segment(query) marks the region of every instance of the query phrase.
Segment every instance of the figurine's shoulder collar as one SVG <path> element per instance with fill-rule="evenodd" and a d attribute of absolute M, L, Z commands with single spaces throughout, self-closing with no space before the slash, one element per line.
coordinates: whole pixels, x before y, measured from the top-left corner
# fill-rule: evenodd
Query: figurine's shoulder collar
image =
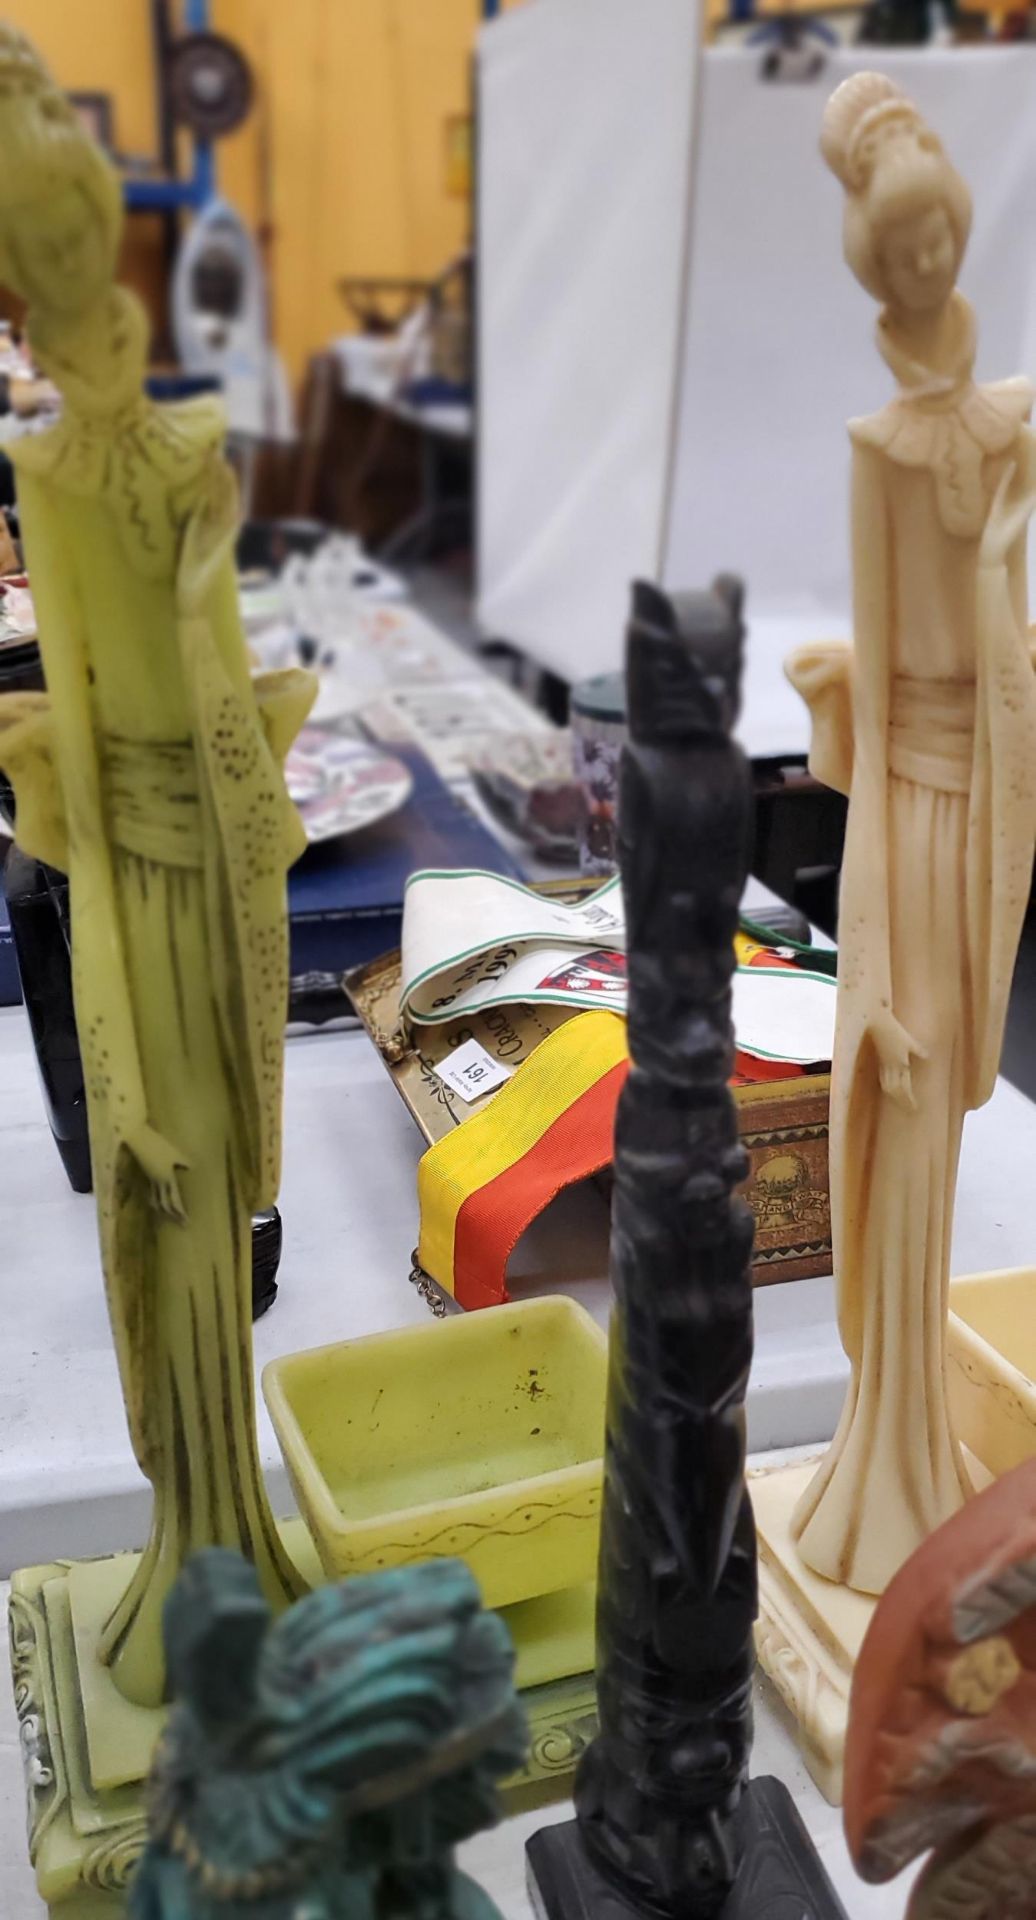
<path fill-rule="evenodd" d="M 221 403 L 214 395 L 162 406 L 139 394 L 116 417 L 84 416 L 67 408 L 52 428 L 19 439 L 7 448 L 17 473 L 36 476 L 76 498 L 101 500 L 112 513 L 128 556 L 137 571 L 153 579 L 173 577 L 182 526 L 196 503 L 214 455 L 221 445 L 226 423 Z"/>
<path fill-rule="evenodd" d="M 24 472 L 59 477 L 72 491 L 83 493 L 100 490 L 100 477 L 109 451 L 124 455 L 131 439 L 134 450 L 155 463 L 170 479 L 182 478 L 184 462 L 194 456 L 205 456 L 222 442 L 226 426 L 222 403 L 216 396 L 207 396 L 162 405 L 140 396 L 117 416 L 85 416 L 67 408 L 50 427 L 16 437 L 6 449 L 13 465 Z M 83 475 L 83 468 L 89 469 L 89 482 Z"/>
<path fill-rule="evenodd" d="M 850 422 L 850 435 L 856 447 L 877 449 L 898 466 L 929 471 L 933 477 L 939 518 L 946 531 L 957 538 L 974 539 L 980 535 L 989 507 L 984 463 L 988 457 L 1008 452 L 1032 410 L 1034 390 L 1024 378 L 981 387 L 968 382 L 954 394 L 936 401 L 901 395 L 875 415 Z"/>
<path fill-rule="evenodd" d="M 850 420 L 849 432 L 854 445 L 882 450 L 899 465 L 934 467 L 941 459 L 950 440 L 963 432 L 984 455 L 1006 451 L 1031 413 L 1036 392 L 1028 379 L 1018 378 L 983 386 L 969 383 L 951 404 L 935 405 L 902 393 L 875 414 Z"/>

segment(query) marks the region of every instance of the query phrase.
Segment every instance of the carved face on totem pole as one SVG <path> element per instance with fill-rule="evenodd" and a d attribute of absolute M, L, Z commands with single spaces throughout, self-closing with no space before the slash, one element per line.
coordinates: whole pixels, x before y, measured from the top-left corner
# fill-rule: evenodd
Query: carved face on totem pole
<path fill-rule="evenodd" d="M 633 612 L 627 662 L 627 689 L 630 729 L 633 737 L 647 744 L 685 740 L 699 733 L 729 732 L 737 717 L 744 639 L 742 582 L 732 576 L 720 575 L 707 592 L 667 594 L 650 583 L 638 582 L 633 589 Z"/>

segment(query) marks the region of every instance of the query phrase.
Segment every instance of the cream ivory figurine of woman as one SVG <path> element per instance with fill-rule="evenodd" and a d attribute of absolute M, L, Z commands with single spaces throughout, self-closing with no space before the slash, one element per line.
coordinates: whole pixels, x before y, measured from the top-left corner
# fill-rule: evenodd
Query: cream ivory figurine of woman
<path fill-rule="evenodd" d="M 301 829 L 285 793 L 280 762 L 312 696 L 308 675 L 270 676 L 252 686 L 237 612 L 234 567 L 236 492 L 221 454 L 221 410 L 209 401 L 159 409 L 141 395 L 147 328 L 137 301 L 113 283 L 122 220 L 120 184 L 23 38 L 0 27 L 0 281 L 26 298 L 33 352 L 65 399 L 59 424 L 11 449 L 49 694 L 0 700 L 0 759 L 15 783 L 21 844 L 70 873 L 76 1007 L 84 1060 L 96 1194 L 109 1307 L 134 1449 L 154 1492 L 153 1530 L 138 1571 L 106 1631 L 102 1650 L 127 1698 L 151 1705 L 162 1699 L 161 1607 L 189 1552 L 211 1543 L 238 1547 L 254 1561 L 271 1604 L 293 1600 L 301 1584 L 276 1535 L 260 1472 L 254 1424 L 250 1300 L 250 1213 L 274 1200 L 278 1181 L 283 1032 L 288 996 L 284 872 L 301 847 Z"/>
<path fill-rule="evenodd" d="M 846 190 L 845 254 L 857 279 L 881 304 L 877 343 L 900 388 L 881 413 L 851 423 L 855 649 L 804 648 L 788 670 L 814 712 L 813 769 L 823 781 L 851 795 L 840 910 L 840 978 L 831 1121 L 832 1209 L 841 1334 L 851 1365 L 851 1386 L 832 1448 L 800 1503 L 794 1526 L 805 1563 L 830 1579 L 876 1595 L 923 1539 L 958 1508 L 971 1489 L 947 1405 L 945 1348 L 950 1240 L 963 1116 L 989 1099 L 996 1075 L 1015 954 L 1028 896 L 1036 831 L 1036 695 L 1028 645 L 1025 537 L 1036 475 L 1028 383 L 974 384 L 974 314 L 955 287 L 972 216 L 968 191 L 915 108 L 886 77 L 866 73 L 847 80 L 828 103 L 821 151 Z"/>

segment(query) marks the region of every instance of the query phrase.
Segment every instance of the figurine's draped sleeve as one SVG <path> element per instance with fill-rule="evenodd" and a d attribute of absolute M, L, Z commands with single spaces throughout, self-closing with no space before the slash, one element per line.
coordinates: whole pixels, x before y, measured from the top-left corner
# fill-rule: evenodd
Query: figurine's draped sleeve
<path fill-rule="evenodd" d="M 1036 697 L 1027 627 L 1019 617 L 1012 589 L 1012 560 L 1001 565 L 979 564 L 977 576 L 977 630 L 979 636 L 975 728 L 968 825 L 966 884 L 969 964 L 974 1000 L 974 1031 L 970 1038 L 966 1096 L 969 1107 L 978 1108 L 990 1098 L 997 1077 L 1016 954 L 1031 888 L 1034 841 L 1036 837 Z"/>
<path fill-rule="evenodd" d="M 852 650 L 845 642 L 830 641 L 806 644 L 791 655 L 786 664 L 787 677 L 810 709 L 812 724 L 809 770 L 822 784 L 847 796 L 850 792 L 854 757 L 853 741 Z"/>
<path fill-rule="evenodd" d="M 260 673 L 253 677 L 253 688 L 266 741 L 279 771 L 283 769 L 288 752 L 310 711 L 315 695 L 315 683 L 312 675 L 304 670 L 290 668 Z M 284 811 L 284 857 L 286 865 L 291 865 L 302 854 L 307 844 L 305 830 L 296 808 L 289 802 Z"/>
<path fill-rule="evenodd" d="M 55 761 L 53 728 L 49 697 L 43 692 L 20 692 L 0 697 L 0 762 L 14 790 L 17 812 L 17 836 L 19 845 L 31 857 L 67 873 L 69 863 L 67 826 L 60 780 Z"/>
<path fill-rule="evenodd" d="M 887 788 L 893 599 L 890 533 L 882 454 L 854 441 L 852 475 L 852 537 L 854 646 L 850 673 L 853 751 L 846 856 L 864 881 L 869 898 L 868 1011 L 873 1011 L 875 1000 L 888 1006 L 891 1000 L 888 881 L 889 867 Z"/>
<path fill-rule="evenodd" d="M 289 988 L 288 946 L 284 904 L 285 871 L 306 845 L 301 823 L 283 785 L 283 759 L 316 694 L 314 677 L 298 669 L 250 680 L 237 610 L 232 548 L 237 528 L 236 489 L 224 463 L 213 461 L 205 488 L 186 526 L 176 584 L 180 649 L 194 722 L 201 802 L 205 819 L 207 915 L 217 980 L 225 984 L 219 1000 L 229 1062 L 240 1079 L 240 1111 L 245 1118 L 249 1202 L 253 1212 L 274 1203 L 279 1183 L 284 1029 Z"/>
<path fill-rule="evenodd" d="M 810 765 L 818 778 L 850 797 L 843 875 L 839 970 L 839 1011 L 831 1096 L 831 1164 L 852 1163 L 851 1117 L 857 1098 L 869 1098 L 874 1074 L 872 1051 L 866 1044 L 869 1025 L 881 1011 L 893 1012 L 890 937 L 888 818 L 888 728 L 890 693 L 891 566 L 888 515 L 882 468 L 884 454 L 854 434 L 852 482 L 853 606 L 854 642 L 852 649 L 831 644 L 802 648 L 789 663 L 789 676 L 810 706 L 815 725 Z M 856 1289 L 839 1275 L 839 1324 L 844 1347 L 853 1362 L 860 1356 L 863 1304 Z M 846 1196 L 831 1201 L 852 1212 Z"/>

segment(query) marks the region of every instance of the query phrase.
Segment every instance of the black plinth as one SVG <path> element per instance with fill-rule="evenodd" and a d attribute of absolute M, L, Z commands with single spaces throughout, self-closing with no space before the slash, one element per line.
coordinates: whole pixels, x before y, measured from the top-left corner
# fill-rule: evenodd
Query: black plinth
<path fill-rule="evenodd" d="M 714 1920 L 847 1920 L 846 1913 L 824 1870 L 788 1790 L 774 1778 L 753 1780 L 742 1800 L 735 1820 L 744 1851 L 737 1881 Z M 637 1907 L 597 1869 L 587 1853 L 576 1821 L 538 1831 L 527 1845 L 527 1874 L 530 1896 L 538 1920 L 700 1920 L 700 1913 L 690 1907 L 663 1917 L 657 1908 Z"/>

